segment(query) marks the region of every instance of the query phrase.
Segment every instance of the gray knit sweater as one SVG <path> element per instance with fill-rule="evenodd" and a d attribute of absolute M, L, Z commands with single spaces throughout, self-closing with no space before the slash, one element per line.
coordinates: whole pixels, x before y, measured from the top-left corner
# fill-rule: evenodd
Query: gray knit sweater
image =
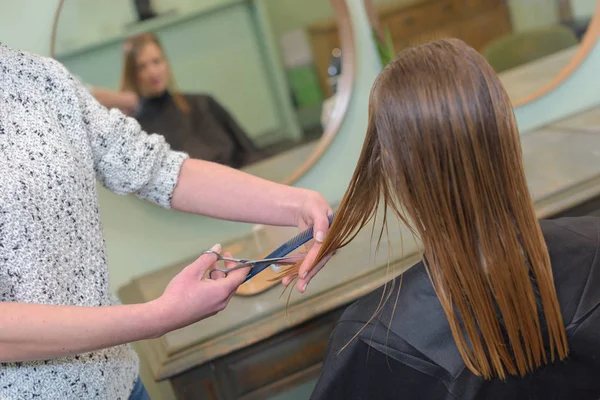
<path fill-rule="evenodd" d="M 0 44 L 0 301 L 80 306 L 108 306 L 117 303 L 109 291 L 106 253 L 98 207 L 96 180 L 117 194 L 133 194 L 168 208 L 185 154 L 171 151 L 162 136 L 145 134 L 134 119 L 127 118 L 115 110 L 109 111 L 98 104 L 80 83 L 55 61 L 12 49 Z M 0 399 L 127 399 L 138 375 L 138 361 L 136 355 L 128 345 L 61 359 L 36 362 L 0 364 Z"/>

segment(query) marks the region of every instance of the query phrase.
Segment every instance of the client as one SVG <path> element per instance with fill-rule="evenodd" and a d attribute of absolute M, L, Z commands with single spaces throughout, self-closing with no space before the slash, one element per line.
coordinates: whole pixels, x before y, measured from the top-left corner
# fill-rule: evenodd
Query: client
<path fill-rule="evenodd" d="M 370 96 L 368 129 L 359 162 L 316 262 L 351 241 L 356 233 L 372 220 L 379 206 L 386 207 L 410 227 L 424 246 L 423 260 L 388 284 L 354 303 L 346 310 L 332 334 L 320 378 L 313 393 L 312 399 L 579 399 L 600 399 L 600 262 L 598 254 L 600 220 L 592 216 L 538 221 L 526 182 L 519 135 L 510 100 L 495 73 L 482 56 L 459 40 L 438 40 L 403 52 L 379 74 Z M 286 275 L 298 273 L 292 268 Z"/>
<path fill-rule="evenodd" d="M 236 168 L 240 168 L 265 157 L 256 147 L 246 133 L 229 113 L 212 96 L 200 94 L 180 94 L 174 88 L 171 69 L 158 39 L 153 33 L 148 32 L 127 39 L 123 45 L 123 71 L 120 91 L 136 93 L 140 99 L 137 109 L 132 115 L 146 132 L 156 132 L 162 134 L 174 150 L 184 151 L 194 158 L 216 162 Z"/>

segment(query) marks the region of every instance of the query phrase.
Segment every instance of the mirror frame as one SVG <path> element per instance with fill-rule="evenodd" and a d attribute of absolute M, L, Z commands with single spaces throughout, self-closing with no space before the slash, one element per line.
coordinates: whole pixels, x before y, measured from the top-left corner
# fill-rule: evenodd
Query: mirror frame
<path fill-rule="evenodd" d="M 564 82 L 580 67 L 584 60 L 594 47 L 600 35 L 600 1 L 598 1 L 593 15 L 590 21 L 586 31 L 574 55 L 565 66 L 561 69 L 559 73 L 543 86 L 530 94 L 513 102 L 513 107 L 516 108 L 526 105 L 544 96 L 556 88 Z"/>
<path fill-rule="evenodd" d="M 332 6 L 339 33 L 342 53 L 342 73 L 338 81 L 336 99 L 329 121 L 315 147 L 306 160 L 287 177 L 283 179 L 280 183 L 287 185 L 292 185 L 311 169 L 320 159 L 333 141 L 341 127 L 347 113 L 354 86 L 356 70 L 356 54 L 354 33 L 348 7 L 345 0 L 329 0 Z M 58 25 L 65 0 L 59 0 L 54 16 L 50 38 L 50 50 L 49 54 L 51 58 L 56 58 L 56 41 Z"/>
<path fill-rule="evenodd" d="M 591 19 L 587 29 L 574 55 L 564 67 L 551 80 L 547 82 L 541 87 L 529 94 L 512 102 L 514 108 L 522 107 L 539 99 L 547 94 L 556 88 L 568 79 L 581 65 L 587 56 L 593 49 L 600 35 L 600 0 L 597 3 L 594 14 Z M 376 7 L 372 0 L 363 0 L 370 24 L 380 39 L 384 40 L 384 33 L 381 21 L 379 18 Z M 568 14 L 563 1 L 557 1 L 559 8 L 562 15 Z"/>

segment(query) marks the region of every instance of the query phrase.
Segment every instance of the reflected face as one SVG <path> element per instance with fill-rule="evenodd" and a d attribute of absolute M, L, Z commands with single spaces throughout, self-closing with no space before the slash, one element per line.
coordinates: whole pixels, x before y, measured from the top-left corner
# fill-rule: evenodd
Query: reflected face
<path fill-rule="evenodd" d="M 137 84 L 140 91 L 140 95 L 146 97 L 152 97 L 161 95 L 168 88 L 170 81 L 170 73 L 169 66 L 160 48 L 155 43 L 148 43 L 142 47 L 136 59 L 137 77 Z"/>

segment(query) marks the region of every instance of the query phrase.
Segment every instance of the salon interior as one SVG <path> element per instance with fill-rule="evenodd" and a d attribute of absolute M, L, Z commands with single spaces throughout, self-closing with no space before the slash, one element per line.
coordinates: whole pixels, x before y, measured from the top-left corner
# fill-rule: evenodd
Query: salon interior
<path fill-rule="evenodd" d="M 22 2 L 22 11 L 0 17 L 4 43 L 57 59 L 102 102 L 106 92 L 124 104 L 117 106 L 148 129 L 162 134 L 163 127 L 179 126 L 182 131 L 167 139 L 175 148 L 232 166 L 269 180 L 314 189 L 323 194 L 334 208 L 339 204 L 355 166 L 365 136 L 369 92 L 374 79 L 390 57 L 405 48 L 439 38 L 458 37 L 482 54 L 497 72 L 511 99 L 521 134 L 525 167 L 530 189 L 539 217 L 594 214 L 600 209 L 600 4 L 593 0 L 113 0 L 30 0 Z M 133 344 L 141 359 L 141 377 L 152 399 L 279 400 L 308 399 L 318 377 L 329 336 L 345 306 L 389 280 L 388 248 L 374 254 L 370 229 L 363 230 L 351 246 L 339 250 L 312 282 L 306 293 L 284 292 L 284 287 L 270 278 L 276 273 L 270 269 L 241 285 L 226 310 L 215 316 L 158 338 Z M 228 222 L 166 210 L 131 196 L 117 196 L 99 186 L 102 221 L 106 235 L 112 292 L 124 303 L 146 302 L 160 296 L 168 282 L 204 249 L 217 242 L 237 257 L 260 258 L 297 233 L 297 229 Z M 404 226 L 391 224 L 390 241 L 404 244 L 390 252 L 392 265 L 399 274 L 419 259 L 418 247 Z M 177 120 L 181 98 L 199 119 L 211 121 L 203 128 Z M 132 85 L 127 62 L 146 66 L 146 75 Z M 140 44 L 129 40 L 141 33 L 151 38 Z"/>

